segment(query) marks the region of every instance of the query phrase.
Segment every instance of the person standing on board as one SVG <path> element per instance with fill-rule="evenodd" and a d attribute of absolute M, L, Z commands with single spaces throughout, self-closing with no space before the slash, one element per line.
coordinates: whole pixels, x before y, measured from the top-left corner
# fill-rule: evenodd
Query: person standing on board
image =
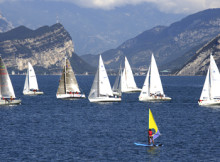
<path fill-rule="evenodd" d="M 151 129 L 149 129 L 148 132 L 148 143 L 151 144 L 151 139 L 154 145 L 153 133 Z"/>

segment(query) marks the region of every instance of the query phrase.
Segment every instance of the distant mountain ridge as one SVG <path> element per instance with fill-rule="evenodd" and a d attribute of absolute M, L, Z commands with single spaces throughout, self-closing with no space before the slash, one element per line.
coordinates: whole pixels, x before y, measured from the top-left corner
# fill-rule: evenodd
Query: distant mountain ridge
<path fill-rule="evenodd" d="M 186 58 L 178 63 L 175 67 L 171 66 L 175 60 L 179 58 L 185 54 L 193 48 L 198 47 L 207 42 L 218 34 L 220 33 L 220 9 L 210 9 L 190 15 L 178 22 L 174 23 L 167 27 L 162 26 L 158 26 L 144 32 L 134 38 L 126 41 L 121 45 L 115 49 L 112 49 L 102 53 L 103 59 L 105 63 L 107 68 L 118 68 L 121 62 L 123 62 L 124 56 L 127 56 L 132 68 L 148 68 L 152 52 L 154 53 L 157 63 L 159 67 L 164 67 L 160 70 L 168 69 L 173 70 L 173 68 L 179 68 L 186 63 L 184 62 L 189 59 Z M 81 57 L 86 61 L 94 65 L 97 65 L 98 60 L 98 56 L 90 55 L 85 55 Z M 192 57 L 192 55 L 188 55 L 187 57 Z"/>
<path fill-rule="evenodd" d="M 51 26 L 44 26 L 34 30 L 29 29 L 24 26 L 21 26 L 4 33 L 0 33 L 0 51 L 1 55 L 5 62 L 8 68 L 9 72 L 14 71 L 21 74 L 26 72 L 27 64 L 29 61 L 33 65 L 35 70 L 37 74 L 60 74 L 63 68 L 64 62 L 64 58 L 67 57 L 71 60 L 71 63 L 78 59 L 78 64 L 74 63 L 75 67 L 73 67 L 75 72 L 78 73 L 93 72 L 94 68 L 85 62 L 74 53 L 74 49 L 72 39 L 69 34 L 60 23 L 58 23 Z"/>
<path fill-rule="evenodd" d="M 63 24 L 70 34 L 73 39 L 76 53 L 80 55 L 89 53 L 94 54 L 102 52 L 109 49 L 114 48 L 126 40 L 133 37 L 143 31 L 159 24 L 167 25 L 181 18 L 186 14 L 178 13 L 180 14 L 165 13 L 160 11 L 157 7 L 150 3 L 145 3 L 134 5 L 129 5 L 121 6 L 111 10 L 107 10 L 88 8 L 80 7 L 69 1 L 59 1 L 61 0 L 51 1 L 45 0 L 43 1 L 31 0 L 23 2 L 23 0 L 14 0 L 13 2 L 5 0 L 0 6 L 0 11 L 16 26 L 24 25 L 32 29 L 48 24 L 54 24 L 58 20 Z"/>

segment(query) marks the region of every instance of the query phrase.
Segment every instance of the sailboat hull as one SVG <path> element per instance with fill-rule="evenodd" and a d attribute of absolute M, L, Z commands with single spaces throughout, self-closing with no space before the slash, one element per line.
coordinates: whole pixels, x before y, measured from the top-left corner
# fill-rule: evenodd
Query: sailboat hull
<path fill-rule="evenodd" d="M 86 94 L 79 94 L 73 93 L 75 94 L 58 94 L 55 96 L 59 99 L 65 99 L 78 98 L 86 98 L 85 95 Z"/>
<path fill-rule="evenodd" d="M 113 90 L 113 95 L 120 96 L 121 96 L 121 93 L 117 92 L 114 92 Z"/>
<path fill-rule="evenodd" d="M 169 97 L 156 97 L 152 96 L 154 97 L 146 96 L 148 97 L 139 97 L 139 101 L 154 101 L 152 102 L 159 101 L 169 101 L 172 99 Z"/>
<path fill-rule="evenodd" d="M 91 102 L 120 102 L 121 100 L 121 98 L 116 98 L 110 97 L 112 98 L 102 97 L 98 97 L 96 98 L 91 98 L 93 99 L 89 98 L 90 103 Z"/>
<path fill-rule="evenodd" d="M 28 92 L 23 92 L 24 95 L 42 95 L 45 94 L 41 91 L 36 92 L 32 91 L 26 91 Z"/>
<path fill-rule="evenodd" d="M 215 105 L 220 105 L 220 100 L 204 100 L 202 101 L 198 101 L 198 104 L 202 106 Z"/>
<path fill-rule="evenodd" d="M 19 99 L 15 100 L 11 100 L 9 99 L 7 100 L 0 100 L 0 105 L 16 105 L 21 104 L 21 100 Z"/>
<path fill-rule="evenodd" d="M 140 92 L 142 90 L 139 88 L 134 88 L 130 89 L 122 90 L 123 93 L 131 93 Z"/>

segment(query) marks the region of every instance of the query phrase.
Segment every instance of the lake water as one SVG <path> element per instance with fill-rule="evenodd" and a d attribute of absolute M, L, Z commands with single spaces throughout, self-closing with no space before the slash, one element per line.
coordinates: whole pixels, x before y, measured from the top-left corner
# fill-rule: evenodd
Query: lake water
<path fill-rule="evenodd" d="M 220 107 L 203 107 L 196 104 L 200 96 L 205 77 L 161 77 L 165 94 L 172 97 L 172 101 L 152 103 L 138 101 L 139 93 L 123 94 L 121 103 L 90 103 L 88 99 L 74 100 L 60 100 L 56 99 L 56 93 L 60 76 L 38 76 L 39 87 L 46 94 L 39 96 L 25 96 L 22 94 L 25 76 L 11 76 L 12 81 L 15 91 L 17 97 L 22 99 L 22 104 L 17 106 L 0 106 L 0 161 L 106 161 L 123 161 L 127 162 L 142 161 L 220 161 Z M 164 147 L 143 147 L 134 145 L 134 142 L 147 143 L 148 111 L 149 107 L 152 112 L 162 135 L 154 141 L 157 143 L 162 143 Z M 94 76 L 76 76 L 80 87 L 88 97 Z M 138 87 L 142 87 L 145 77 L 135 77 Z M 115 77 L 111 76 L 110 79 L 112 86 L 114 81 Z"/>

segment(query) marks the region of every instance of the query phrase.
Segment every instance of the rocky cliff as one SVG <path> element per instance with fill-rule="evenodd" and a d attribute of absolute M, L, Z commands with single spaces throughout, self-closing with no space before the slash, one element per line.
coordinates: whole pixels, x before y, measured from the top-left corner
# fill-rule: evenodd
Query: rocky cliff
<path fill-rule="evenodd" d="M 210 60 L 210 54 L 212 54 L 219 68 L 220 66 L 220 34 L 214 38 L 198 50 L 197 50 L 195 55 L 179 70 L 176 73 L 176 75 L 205 75 L 209 66 Z"/>
<path fill-rule="evenodd" d="M 220 9 L 210 9 L 208 10 L 202 11 L 189 16 L 185 18 L 178 22 L 174 23 L 167 27 L 161 26 L 156 27 L 146 31 L 135 37 L 125 42 L 116 49 L 109 50 L 103 53 L 102 54 L 104 60 L 107 68 L 114 68 L 119 66 L 122 61 L 123 63 L 124 56 L 127 56 L 130 63 L 133 68 L 141 68 L 139 67 L 148 68 L 150 61 L 152 51 L 159 67 L 163 66 L 164 69 L 178 68 L 171 65 L 171 63 L 186 53 L 193 48 L 197 47 L 205 43 L 215 36 L 220 33 Z M 97 64 L 98 56 L 86 55 L 81 57 L 85 60 L 89 59 L 89 63 Z M 189 54 L 188 58 L 179 61 L 175 66 L 181 67 L 185 62 L 189 58 L 193 56 Z"/>
<path fill-rule="evenodd" d="M 4 33 L 0 33 L 0 51 L 1 55 L 5 62 L 9 72 L 13 70 L 17 73 L 22 73 L 26 72 L 27 64 L 29 62 L 34 66 L 36 73 L 59 74 L 62 70 L 63 65 L 65 56 L 69 58 L 75 57 L 79 58 L 75 53 L 73 56 L 74 49 L 72 40 L 69 34 L 60 23 L 50 26 L 45 26 L 40 28 L 36 30 L 32 30 L 22 26 L 19 27 Z M 75 71 L 82 73 L 86 71 L 90 72 L 92 67 L 81 60 L 81 64 L 76 67 Z M 80 68 L 81 66 L 86 67 L 83 72 Z"/>

